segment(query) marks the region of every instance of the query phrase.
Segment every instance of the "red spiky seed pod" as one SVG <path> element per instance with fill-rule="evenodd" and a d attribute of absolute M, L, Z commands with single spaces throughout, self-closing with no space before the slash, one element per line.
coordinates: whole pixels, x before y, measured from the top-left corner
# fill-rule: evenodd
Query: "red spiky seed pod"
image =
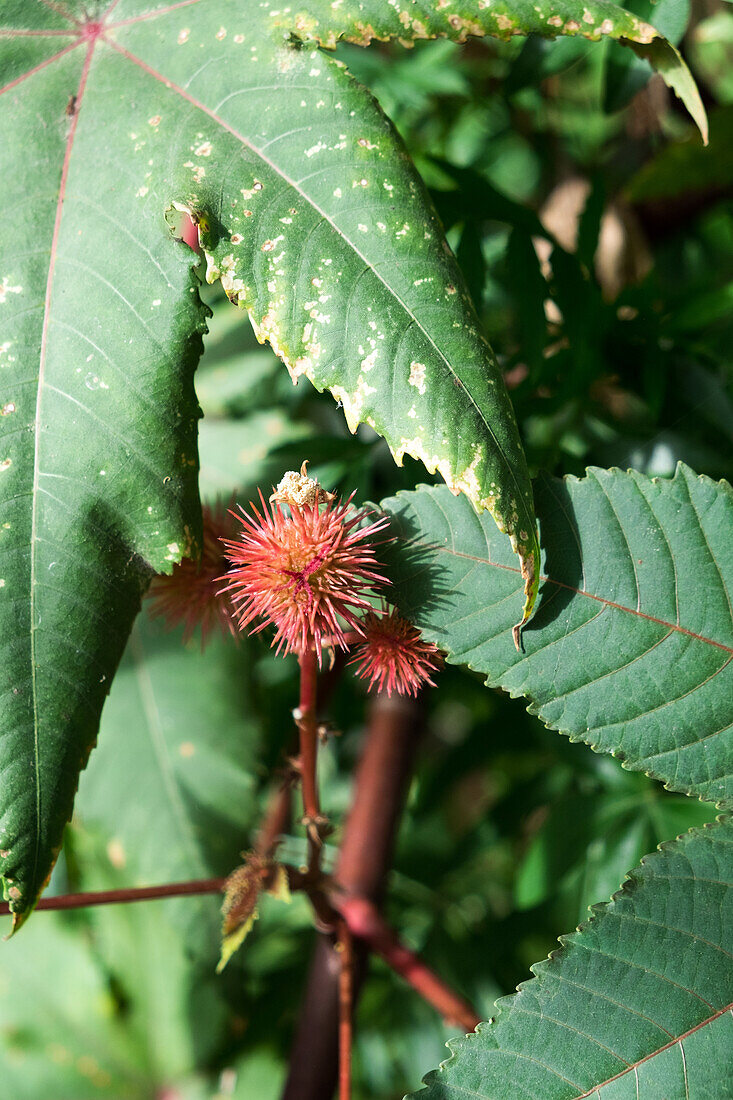
<path fill-rule="evenodd" d="M 438 647 L 422 640 L 419 631 L 393 608 L 386 615 L 371 611 L 361 620 L 365 638 L 357 643 L 354 656 L 349 664 L 354 665 L 357 676 L 369 681 L 368 688 L 403 695 L 417 695 L 419 689 L 426 684 L 435 686 L 429 675 L 440 668 L 443 661 Z"/>
<path fill-rule="evenodd" d="M 274 644 L 278 651 L 301 653 L 313 645 L 320 661 L 323 647 L 328 644 L 347 648 L 346 632 L 364 633 L 358 613 L 371 607 L 368 597 L 388 580 L 378 569 L 374 539 L 389 523 L 385 516 L 366 526 L 360 526 L 365 514 L 350 508 L 353 495 L 341 504 L 330 499 L 322 510 L 319 504 L 290 505 L 290 514 L 285 514 L 277 501 L 268 506 L 260 493 L 261 511 L 251 503 L 252 516 L 240 509 L 241 536 L 223 541 L 232 567 L 223 579 L 241 631 L 261 619 L 251 633 L 256 633 L 269 624 L 275 626 Z"/>

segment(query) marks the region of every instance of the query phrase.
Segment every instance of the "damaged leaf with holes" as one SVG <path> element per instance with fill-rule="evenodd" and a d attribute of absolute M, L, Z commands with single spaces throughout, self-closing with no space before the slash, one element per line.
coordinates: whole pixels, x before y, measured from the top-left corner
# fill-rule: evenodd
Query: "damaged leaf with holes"
<path fill-rule="evenodd" d="M 517 35 L 533 35 L 540 39 L 552 39 L 558 36 L 581 37 L 593 42 L 607 37 L 629 48 L 640 59 L 649 63 L 682 101 L 697 125 L 704 142 L 708 141 L 708 123 L 701 97 L 687 65 L 674 45 L 650 23 L 609 0 L 534 2 L 527 0 L 461 0 L 436 3 L 432 0 L 392 0 L 387 5 L 380 0 L 348 0 L 334 4 L 329 0 L 315 0 L 304 9 L 288 7 L 271 13 L 276 24 L 300 36 L 333 48 L 342 39 L 360 45 L 395 39 L 407 47 L 422 39 L 443 37 L 460 42 L 485 35 L 505 40 Z"/>
<path fill-rule="evenodd" d="M 99 715 L 149 578 L 200 548 L 196 439 L 198 409 L 191 380 L 207 321 L 189 251 L 172 241 L 167 218 L 184 210 L 198 222 L 207 278 L 220 283 L 286 364 L 294 381 L 304 377 L 339 401 L 351 430 L 364 421 L 385 437 L 398 464 L 411 455 L 494 518 L 519 556 L 524 582 L 513 612 L 515 625 L 530 616 L 537 591 L 539 556 L 529 476 L 504 383 L 417 173 L 376 101 L 318 43 L 399 36 L 406 44 L 418 37 L 537 32 L 544 14 L 528 7 L 511 16 L 476 0 L 440 16 L 427 4 L 406 10 L 313 4 L 274 17 L 269 4 L 215 0 L 167 5 L 151 0 L 2 2 L 0 6 L 0 141 L 7 152 L 6 209 L 16 212 L 0 225 L 3 389 L 0 466 L 2 500 L 0 630 L 13 638 L 2 667 L 0 874 L 18 922 L 31 910 L 53 866 L 79 778 L 97 734 Z M 610 35 L 633 44 L 683 87 L 686 73 L 654 30 L 610 3 L 594 3 L 584 24 L 573 4 L 544 20 L 550 34 Z M 701 118 L 688 85 L 684 99 Z"/>
<path fill-rule="evenodd" d="M 0 5 L 0 136 L 13 166 L 6 182 L 6 204 L 18 213 L 0 226 L 3 400 L 0 470 L 2 501 L 0 619 L 3 637 L 15 636 L 2 666 L 0 873 L 18 921 L 30 911 L 52 868 L 79 778 L 97 733 L 100 712 L 148 580 L 200 547 L 196 438 L 198 410 L 191 380 L 207 319 L 188 249 L 172 240 L 167 219 L 177 207 L 198 217 L 209 279 L 220 279 L 231 298 L 247 308 L 258 332 L 285 359 L 294 380 L 303 374 L 341 401 L 350 427 L 365 419 L 385 435 L 397 460 L 413 454 L 495 515 L 519 551 L 527 577 L 526 615 L 534 598 L 537 554 L 531 492 L 514 418 L 502 381 L 418 178 L 389 124 L 366 91 L 327 55 L 273 25 L 265 5 L 236 6 L 222 0 L 165 7 L 139 0 L 51 5 L 34 0 Z"/>

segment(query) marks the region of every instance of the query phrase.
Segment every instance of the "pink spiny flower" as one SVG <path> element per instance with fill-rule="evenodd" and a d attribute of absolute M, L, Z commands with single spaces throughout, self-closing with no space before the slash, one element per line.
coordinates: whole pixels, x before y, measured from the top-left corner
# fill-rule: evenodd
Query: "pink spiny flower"
<path fill-rule="evenodd" d="M 253 517 L 243 511 L 238 517 L 243 529 L 240 539 L 223 539 L 232 567 L 223 580 L 229 581 L 223 591 L 228 594 L 235 609 L 238 627 L 244 629 L 257 619 L 263 620 L 252 634 L 271 624 L 277 629 L 273 643 L 278 651 L 302 653 L 313 644 L 320 660 L 325 643 L 347 648 L 346 631 L 364 633 L 357 613 L 372 606 L 365 597 L 387 580 L 379 571 L 372 540 L 388 523 L 386 516 L 365 527 L 359 528 L 364 513 L 350 510 L 351 497 L 341 505 L 330 501 L 321 511 L 318 504 L 291 505 L 291 515 L 285 515 L 276 501 L 268 508 L 260 492 L 261 512 L 252 504 Z"/>
<path fill-rule="evenodd" d="M 174 565 L 172 574 L 154 577 L 149 594 L 153 600 L 150 609 L 151 616 L 163 618 L 170 629 L 183 624 L 183 640 L 188 642 L 199 625 L 201 629 L 202 649 L 212 632 L 218 627 L 224 635 L 236 635 L 233 611 L 230 601 L 219 595 L 221 575 L 228 563 L 222 545 L 222 536 L 232 533 L 232 524 L 220 501 L 213 506 L 204 505 L 202 510 L 203 520 L 203 547 L 200 562 L 187 558 Z"/>
<path fill-rule="evenodd" d="M 416 696 L 419 688 L 425 684 L 435 686 L 429 675 L 442 665 L 441 653 L 435 644 L 424 642 L 416 628 L 393 609 L 389 613 L 380 615 L 371 610 L 362 621 L 364 640 L 357 643 L 355 655 L 349 663 L 355 665 L 357 676 L 369 680 L 369 689 L 386 690 L 389 696 L 394 692 L 401 695 L 408 694 Z"/>

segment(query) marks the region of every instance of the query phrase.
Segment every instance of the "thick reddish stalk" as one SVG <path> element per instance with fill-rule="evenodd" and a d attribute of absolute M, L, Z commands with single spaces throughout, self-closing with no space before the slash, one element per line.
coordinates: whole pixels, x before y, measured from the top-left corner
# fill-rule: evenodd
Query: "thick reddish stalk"
<path fill-rule="evenodd" d="M 368 727 L 361 757 L 355 776 L 353 802 L 345 826 L 335 877 L 344 892 L 368 898 L 378 904 L 384 893 L 387 873 L 391 865 L 395 838 L 423 727 L 423 705 L 408 698 L 379 695 L 370 706 Z"/>

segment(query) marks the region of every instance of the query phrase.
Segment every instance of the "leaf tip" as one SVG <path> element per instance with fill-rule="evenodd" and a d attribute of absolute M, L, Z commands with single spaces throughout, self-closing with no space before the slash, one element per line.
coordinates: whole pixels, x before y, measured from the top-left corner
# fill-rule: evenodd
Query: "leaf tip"
<path fill-rule="evenodd" d="M 33 909 L 33 905 L 25 905 L 19 890 L 9 883 L 13 882 L 2 876 L 3 896 L 9 904 L 9 914 L 12 919 L 12 924 L 9 932 L 2 938 L 6 941 L 10 940 L 19 930 L 28 918 Z"/>
<path fill-rule="evenodd" d="M 516 651 L 524 653 L 524 647 L 522 639 L 522 630 L 531 617 L 534 610 L 539 586 L 540 558 L 539 545 L 536 528 L 534 528 L 531 537 L 520 542 L 512 537 L 513 548 L 520 558 L 521 574 L 525 582 L 524 589 L 525 600 L 523 610 L 522 618 L 512 629 L 512 635 Z"/>
<path fill-rule="evenodd" d="M 700 131 L 703 143 L 707 147 L 709 138 L 707 114 L 699 90 L 692 74 L 677 48 L 652 27 L 642 24 L 650 32 L 647 37 L 636 40 L 621 38 L 621 44 L 630 46 L 637 55 L 649 61 L 682 102 Z"/>

